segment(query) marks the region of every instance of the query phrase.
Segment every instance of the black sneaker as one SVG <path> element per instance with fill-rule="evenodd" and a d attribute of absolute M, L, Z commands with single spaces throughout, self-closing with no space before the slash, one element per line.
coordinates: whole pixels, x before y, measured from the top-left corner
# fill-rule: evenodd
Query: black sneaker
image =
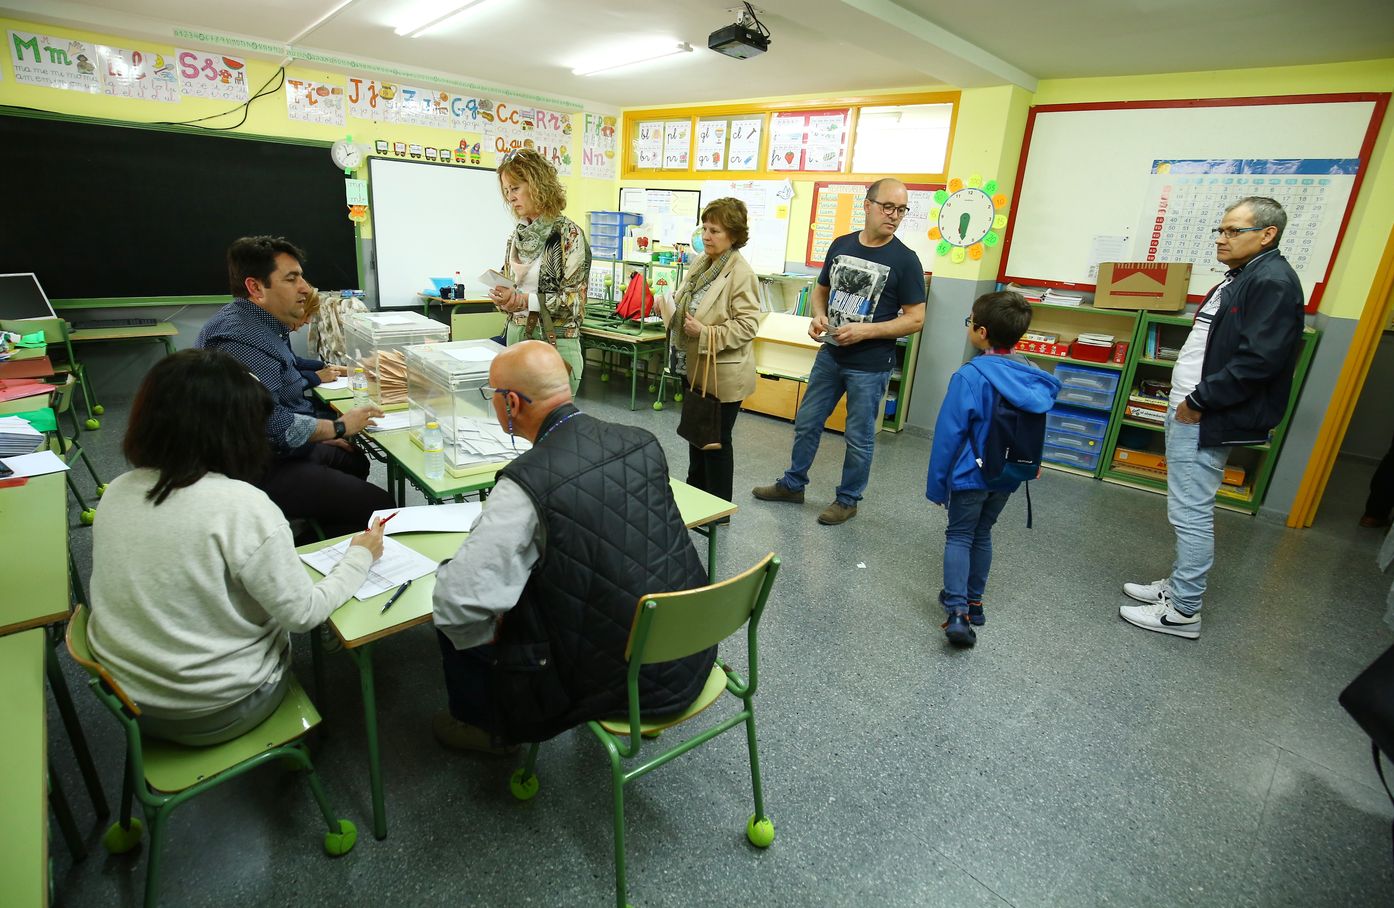
<path fill-rule="evenodd" d="M 976 633 L 969 624 L 965 615 L 955 614 L 949 616 L 944 628 L 946 637 L 951 644 L 957 647 L 972 647 L 976 641 Z"/>

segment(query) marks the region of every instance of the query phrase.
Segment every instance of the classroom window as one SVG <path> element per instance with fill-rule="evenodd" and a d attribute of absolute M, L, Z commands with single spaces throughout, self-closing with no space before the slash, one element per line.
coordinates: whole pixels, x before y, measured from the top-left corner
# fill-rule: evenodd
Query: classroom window
<path fill-rule="evenodd" d="M 937 173 L 945 171 L 954 106 L 949 103 L 906 105 L 861 108 L 855 134 L 852 169 L 860 173 Z"/>

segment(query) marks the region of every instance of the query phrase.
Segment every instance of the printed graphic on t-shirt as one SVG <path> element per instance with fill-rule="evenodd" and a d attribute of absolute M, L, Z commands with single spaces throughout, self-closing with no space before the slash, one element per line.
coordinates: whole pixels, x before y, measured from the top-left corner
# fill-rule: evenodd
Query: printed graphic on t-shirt
<path fill-rule="evenodd" d="M 850 255 L 837 255 L 832 263 L 829 274 L 828 331 L 821 339 L 835 344 L 830 333 L 842 324 L 853 322 L 865 322 L 871 320 L 878 301 L 887 284 L 890 272 L 889 266 Z"/>

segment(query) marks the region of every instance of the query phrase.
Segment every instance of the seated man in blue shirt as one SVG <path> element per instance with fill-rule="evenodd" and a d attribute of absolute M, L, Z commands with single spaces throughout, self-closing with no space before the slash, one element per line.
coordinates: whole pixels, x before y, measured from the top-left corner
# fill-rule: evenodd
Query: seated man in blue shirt
<path fill-rule="evenodd" d="M 384 415 L 376 406 L 355 407 L 338 418 L 312 398 L 289 343 L 288 331 L 303 320 L 305 303 L 312 289 L 303 276 L 304 253 L 284 238 L 264 236 L 238 238 L 227 251 L 229 280 L 234 299 L 215 314 L 200 331 L 196 346 L 223 351 L 243 364 L 271 393 L 273 408 L 267 419 L 267 433 L 276 457 L 258 486 L 277 504 L 288 519 L 314 519 L 329 538 L 363 530 L 373 511 L 394 506 L 389 493 L 367 482 L 370 465 L 366 456 L 348 439 L 362 431 L 373 417 Z"/>

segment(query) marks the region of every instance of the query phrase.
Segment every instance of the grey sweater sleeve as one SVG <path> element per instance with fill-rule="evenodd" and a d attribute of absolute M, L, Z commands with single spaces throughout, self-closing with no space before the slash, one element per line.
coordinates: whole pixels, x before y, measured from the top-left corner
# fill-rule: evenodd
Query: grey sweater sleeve
<path fill-rule="evenodd" d="M 457 649 L 465 649 L 488 642 L 494 637 L 496 621 L 516 604 L 540 557 L 540 519 L 532 500 L 517 484 L 503 477 L 495 487 L 469 535 L 453 559 L 442 564 L 437 570 L 433 604 L 434 623 L 451 641 Z"/>

